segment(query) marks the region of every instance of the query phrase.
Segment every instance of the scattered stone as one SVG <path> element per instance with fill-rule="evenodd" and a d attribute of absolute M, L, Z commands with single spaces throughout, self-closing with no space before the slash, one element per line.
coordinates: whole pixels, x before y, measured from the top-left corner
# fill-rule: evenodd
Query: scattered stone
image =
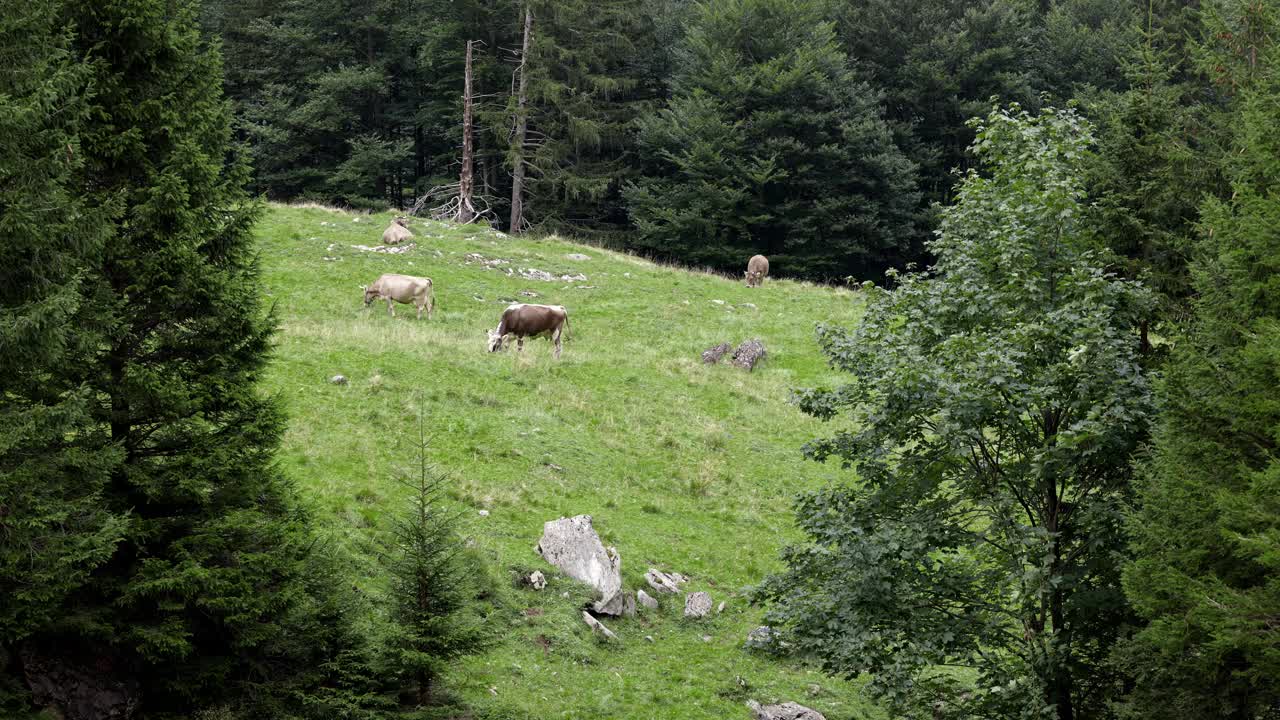
<path fill-rule="evenodd" d="M 752 371 L 757 363 L 766 356 L 766 351 L 762 342 L 758 339 L 751 339 L 742 343 L 734 352 L 731 361 L 732 364 L 748 371 Z"/>
<path fill-rule="evenodd" d="M 628 601 L 621 587 L 620 559 L 615 548 L 606 549 L 592 526 L 591 515 L 580 515 L 572 518 L 562 518 L 544 523 L 544 534 L 535 549 L 543 558 L 570 577 L 590 585 L 600 593 L 601 599 L 592 606 L 597 613 L 617 616 L 623 613 Z"/>
<path fill-rule="evenodd" d="M 586 623 L 596 634 L 611 640 L 618 640 L 617 636 L 589 613 L 583 610 L 582 617 Z"/>
<path fill-rule="evenodd" d="M 726 607 L 727 603 L 726 601 L 721 601 L 716 610 L 717 614 L 723 613 Z"/>
<path fill-rule="evenodd" d="M 624 271 L 623 276 L 627 278 L 631 278 L 632 277 L 630 273 L 629 272 L 625 272 Z"/>
<path fill-rule="evenodd" d="M 478 302 L 485 302 L 485 299 L 482 297 L 477 295 L 473 295 L 473 299 Z"/>
<path fill-rule="evenodd" d="M 644 576 L 647 583 L 658 593 L 678 594 L 682 592 L 679 585 L 687 581 L 687 578 L 677 573 L 668 574 L 651 567 Z"/>
<path fill-rule="evenodd" d="M 496 696 L 497 696 L 497 688 L 492 686 L 488 689 L 488 690 L 491 695 Z"/>
<path fill-rule="evenodd" d="M 645 637 L 646 640 L 651 643 L 655 642 L 654 637 L 650 635 Z"/>
<path fill-rule="evenodd" d="M 348 379 L 344 375 L 338 374 L 330 378 L 329 383 L 337 385 L 345 385 L 348 383 Z"/>
<path fill-rule="evenodd" d="M 636 591 L 636 599 L 640 605 L 652 610 L 657 610 L 659 606 L 658 601 L 643 590 L 641 589 Z"/>
<path fill-rule="evenodd" d="M 701 355 L 702 360 L 704 364 L 716 364 L 732 349 L 732 345 L 726 341 L 704 351 Z"/>
<path fill-rule="evenodd" d="M 712 600 L 708 593 L 699 591 L 689 594 L 686 599 L 684 612 L 684 616 L 688 618 L 702 618 L 709 614 L 712 606 Z"/>
<path fill-rule="evenodd" d="M 364 245 L 351 245 L 352 248 L 361 251 L 388 254 L 402 254 L 407 253 L 416 248 L 416 243 L 407 243 L 407 244 L 392 246 L 382 246 L 372 247 Z"/>
<path fill-rule="evenodd" d="M 704 642 L 711 642 L 713 638 L 709 635 L 702 635 L 700 639 Z"/>
<path fill-rule="evenodd" d="M 554 463 L 547 462 L 546 465 L 548 468 L 558 472 L 563 472 L 564 468 Z"/>
<path fill-rule="evenodd" d="M 539 293 L 534 292 L 529 290 L 522 290 L 517 293 L 521 296 L 533 298 L 540 297 Z"/>
<path fill-rule="evenodd" d="M 716 299 L 711 300 L 712 303 L 718 305 L 724 305 L 726 304 L 724 300 Z"/>
<path fill-rule="evenodd" d="M 597 286 L 587 285 L 579 285 L 574 287 L 577 289 L 596 289 Z"/>
<path fill-rule="evenodd" d="M 565 256 L 568 260 L 579 261 L 588 261 L 592 258 L 588 255 L 580 253 L 570 253 Z"/>
<path fill-rule="evenodd" d="M 809 684 L 807 687 L 808 692 L 811 697 L 816 697 L 822 693 L 822 689 L 820 685 L 815 683 L 813 684 Z"/>
<path fill-rule="evenodd" d="M 773 648 L 776 638 L 772 628 L 768 626 L 760 626 L 748 632 L 744 646 L 746 649 L 755 649 L 759 650 Z"/>
<path fill-rule="evenodd" d="M 488 517 L 491 513 L 487 510 L 483 509 L 478 511 L 478 513 L 480 517 Z"/>
<path fill-rule="evenodd" d="M 547 583 L 544 574 L 540 571 L 534 571 L 524 578 L 524 584 L 535 590 L 541 590 L 545 588 Z"/>
<path fill-rule="evenodd" d="M 752 309 L 757 309 L 757 307 L 754 303 L 747 302 L 741 303 L 736 307 L 744 307 Z"/>
<path fill-rule="evenodd" d="M 749 700 L 746 705 L 752 713 L 753 720 L 826 720 L 822 714 L 812 709 L 793 702 L 787 702 L 779 704 L 762 706 L 757 702 Z"/>

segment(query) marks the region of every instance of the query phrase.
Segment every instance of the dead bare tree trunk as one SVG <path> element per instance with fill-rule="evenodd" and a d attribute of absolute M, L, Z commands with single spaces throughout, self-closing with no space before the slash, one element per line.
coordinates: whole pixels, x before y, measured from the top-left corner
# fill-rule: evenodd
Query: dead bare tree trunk
<path fill-rule="evenodd" d="M 460 176 L 457 215 L 458 222 L 469 223 L 475 218 L 476 212 L 473 203 L 473 173 L 474 151 L 472 138 L 473 134 L 472 50 L 474 41 L 467 40 L 466 48 L 464 78 L 464 99 L 462 164 Z"/>
<path fill-rule="evenodd" d="M 515 234 L 522 232 L 523 218 L 523 191 L 525 175 L 525 163 L 524 154 L 527 131 L 527 80 L 526 71 L 531 39 L 533 18 L 531 8 L 527 4 L 525 18 L 523 40 L 520 64 L 518 68 L 519 76 L 516 117 L 516 126 L 514 139 L 513 178 L 509 232 Z"/>

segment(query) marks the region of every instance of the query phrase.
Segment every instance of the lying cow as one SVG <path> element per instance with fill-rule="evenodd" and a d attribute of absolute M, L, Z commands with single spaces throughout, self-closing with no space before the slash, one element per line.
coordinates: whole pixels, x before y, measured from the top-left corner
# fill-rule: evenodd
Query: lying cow
<path fill-rule="evenodd" d="M 407 218 L 401 217 L 396 217 L 383 233 L 382 238 L 383 243 L 389 245 L 395 245 L 409 239 L 413 238 L 413 234 L 408 228 L 408 222 Z"/>
<path fill-rule="evenodd" d="M 557 306 L 515 303 L 509 306 L 504 310 L 499 326 L 488 334 L 488 352 L 495 352 L 502 349 L 503 340 L 509 333 L 517 336 L 517 351 L 522 351 L 524 338 L 547 335 L 554 345 L 554 357 L 559 358 L 561 353 L 561 339 L 562 331 L 568 328 L 567 312 L 563 306 Z"/>
<path fill-rule="evenodd" d="M 394 303 L 414 304 L 417 308 L 417 319 L 421 318 L 425 306 L 429 320 L 434 307 L 433 286 L 430 278 L 393 274 L 383 274 L 372 284 L 364 288 L 364 304 L 367 309 L 375 299 L 387 299 L 389 314 L 394 318 Z"/>
<path fill-rule="evenodd" d="M 762 255 L 756 255 L 750 258 L 747 271 L 745 273 L 747 287 L 757 287 L 762 285 L 765 276 L 767 276 L 769 271 L 769 263 L 767 258 Z"/>

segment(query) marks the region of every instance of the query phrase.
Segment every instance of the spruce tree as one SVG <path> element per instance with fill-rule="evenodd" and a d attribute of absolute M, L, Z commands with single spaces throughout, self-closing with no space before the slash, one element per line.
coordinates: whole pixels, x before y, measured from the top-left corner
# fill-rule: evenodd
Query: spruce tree
<path fill-rule="evenodd" d="M 458 517 L 443 505 L 447 476 L 437 472 L 427 461 L 428 443 L 423 415 L 420 408 L 415 446 L 417 467 L 399 481 L 410 493 L 408 510 L 396 520 L 393 530 L 396 545 L 389 554 L 391 581 L 393 630 L 390 636 L 391 665 L 399 675 L 402 688 L 409 692 L 419 706 L 430 704 L 433 698 L 433 687 L 438 677 L 450 662 L 479 648 L 481 641 L 478 624 L 469 619 L 466 612 L 472 604 L 473 583 L 462 540 L 457 531 Z"/>
<path fill-rule="evenodd" d="M 1130 524 L 1135 559 L 1125 571 L 1125 592 L 1148 623 L 1127 654 L 1139 680 L 1130 708 L 1135 716 L 1242 720 L 1273 717 L 1280 708 L 1280 419 L 1280 159 L 1280 145 L 1275 130 L 1280 123 L 1280 53 L 1276 41 L 1280 15 L 1271 4 L 1251 1 L 1218 3 L 1210 10 L 1226 27 L 1213 28 L 1205 52 L 1220 55 L 1212 67 L 1237 95 L 1233 113 L 1234 142 L 1225 168 L 1232 188 L 1229 198 L 1210 197 L 1202 206 L 1201 235 L 1191 273 L 1196 291 L 1193 320 L 1185 337 L 1178 338 L 1161 389 L 1164 410 L 1149 460 L 1143 467 L 1138 509 Z"/>
<path fill-rule="evenodd" d="M 880 95 L 858 77 L 836 41 L 833 24 L 824 20 L 825 4 L 811 0 L 718 0 L 694 8 L 686 42 L 679 53 L 669 107 L 639 121 L 640 150 L 645 159 L 644 177 L 629 187 L 626 198 L 637 229 L 632 245 L 647 252 L 737 272 L 750 255 L 764 253 L 779 274 L 813 277 L 869 276 L 919 254 L 919 196 L 912 165 L 897 148 L 879 110 Z"/>
<path fill-rule="evenodd" d="M 63 219 L 53 222 L 54 235 L 77 234 L 89 218 L 105 218 L 105 233 L 88 224 L 83 256 L 64 265 L 72 300 L 63 306 L 73 338 L 35 379 L 46 402 L 59 401 L 84 408 L 62 431 L 63 442 L 96 443 L 107 450 L 81 479 L 75 462 L 47 463 L 94 501 L 92 508 L 122 519 L 109 555 L 75 589 L 42 612 L 47 621 L 27 637 L 23 647 L 59 661 L 91 663 L 103 676 L 131 679 L 147 712 L 187 711 L 242 692 L 246 680 L 262 681 L 277 672 L 263 655 L 283 630 L 278 621 L 294 607 L 303 589 L 298 580 L 308 536 L 306 522 L 273 458 L 284 423 L 279 410 L 256 386 L 270 348 L 273 323 L 264 310 L 249 228 L 259 209 L 243 191 L 248 170 L 232 151 L 229 108 L 221 93 L 221 67 L 217 53 L 199 40 L 193 3 L 182 0 L 98 0 L 61 3 L 51 15 L 53 26 L 69 28 L 71 55 L 85 63 L 84 107 L 65 116 L 79 118 L 79 142 L 60 149 L 76 161 L 66 167 L 65 191 L 29 201 L 28 214 L 57 202 Z M 32 139 L 33 148 L 56 137 L 61 114 L 50 113 L 47 140 Z M 27 271 L 39 269 L 40 256 L 29 253 Z M 57 173 L 65 159 L 47 163 Z"/>
<path fill-rule="evenodd" d="M 122 531 L 125 510 L 103 507 L 102 496 L 111 473 L 121 460 L 121 453 L 96 432 L 91 414 L 94 396 L 86 384 L 50 387 L 50 375 L 94 350 L 87 338 L 97 325 L 88 307 L 86 273 L 101 251 L 109 226 L 103 209 L 90 207 L 70 186 L 70 178 L 82 168 L 84 152 L 78 135 L 89 114 L 84 95 L 89 73 L 73 61 L 69 35 L 56 25 L 57 3 L 40 0 L 8 7 L 0 15 L 0 459 L 0 657 L 16 652 L 16 643 L 56 620 L 61 603 L 86 580 L 87 574 L 110 557 Z"/>

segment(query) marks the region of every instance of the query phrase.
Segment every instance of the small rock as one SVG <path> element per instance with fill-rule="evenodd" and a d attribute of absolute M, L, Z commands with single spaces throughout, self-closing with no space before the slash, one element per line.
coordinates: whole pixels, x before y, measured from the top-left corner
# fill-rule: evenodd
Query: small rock
<path fill-rule="evenodd" d="M 773 647 L 775 640 L 775 636 L 771 627 L 767 626 L 760 626 L 748 632 L 744 646 L 746 649 L 767 649 Z"/>
<path fill-rule="evenodd" d="M 595 618 L 587 612 L 583 610 L 582 614 L 584 621 L 596 634 L 610 640 L 618 640 L 617 636 Z"/>
<path fill-rule="evenodd" d="M 807 687 L 808 692 L 811 697 L 815 697 L 821 694 L 822 690 L 821 686 L 815 683 L 816 684 L 809 684 Z"/>
<path fill-rule="evenodd" d="M 496 696 L 497 696 L 497 688 L 495 687 L 490 687 L 488 690 L 491 695 Z"/>
<path fill-rule="evenodd" d="M 753 720 L 826 720 L 822 714 L 812 709 L 793 702 L 787 702 L 779 704 L 762 706 L 757 702 L 749 700 L 746 705 L 752 713 Z"/>
<path fill-rule="evenodd" d="M 338 374 L 330 378 L 329 383 L 337 385 L 345 385 L 348 383 L 348 379 L 344 375 Z"/>
<path fill-rule="evenodd" d="M 708 593 L 699 591 L 689 594 L 686 599 L 684 614 L 686 618 L 701 618 L 706 616 L 710 612 L 712 605 L 712 600 Z"/>
<path fill-rule="evenodd" d="M 629 272 L 625 272 L 624 271 L 623 276 L 627 278 L 631 278 L 632 277 L 630 273 Z"/>
<path fill-rule="evenodd" d="M 731 364 L 751 372 L 758 362 L 765 357 L 767 353 L 763 344 L 759 339 L 751 339 L 744 342 L 735 350 L 731 359 Z"/>
<path fill-rule="evenodd" d="M 541 571 L 534 571 L 524 578 L 524 581 L 527 586 L 535 590 L 543 590 L 546 586 L 546 579 L 544 575 Z"/>
<path fill-rule="evenodd" d="M 709 635 L 702 635 L 700 639 L 704 642 L 711 642 L 713 638 Z"/>
<path fill-rule="evenodd" d="M 487 510 L 481 509 L 478 513 L 480 517 L 488 517 L 491 513 Z"/>
<path fill-rule="evenodd" d="M 526 290 L 522 290 L 517 293 L 521 296 L 534 298 L 539 296 L 539 294 L 533 291 Z"/>
<path fill-rule="evenodd" d="M 682 592 L 679 585 L 687 581 L 687 579 L 677 573 L 668 574 L 651 567 L 644 576 L 647 583 L 658 593 L 678 594 Z"/>
<path fill-rule="evenodd" d="M 641 589 L 636 591 L 636 599 L 640 605 L 652 610 L 658 609 L 659 605 L 657 600 Z"/>
<path fill-rule="evenodd" d="M 726 304 L 724 300 L 716 299 L 711 300 L 712 303 L 718 305 L 724 305 Z"/>
<path fill-rule="evenodd" d="M 702 362 L 705 364 L 715 364 L 719 362 L 722 357 L 732 349 L 732 345 L 726 341 L 704 351 L 701 355 Z"/>
<path fill-rule="evenodd" d="M 744 307 L 752 309 L 757 309 L 757 306 L 755 304 L 748 302 L 744 303 L 740 303 L 737 307 Z"/>
<path fill-rule="evenodd" d="M 723 613 L 726 607 L 727 603 L 726 601 L 721 601 L 716 610 L 717 614 Z"/>
<path fill-rule="evenodd" d="M 655 642 L 654 638 L 650 635 L 651 636 L 645 636 L 645 640 L 646 640 L 651 643 Z"/>
<path fill-rule="evenodd" d="M 585 254 L 579 253 L 570 253 L 565 256 L 568 260 L 579 261 L 587 261 L 591 260 L 591 257 Z"/>

